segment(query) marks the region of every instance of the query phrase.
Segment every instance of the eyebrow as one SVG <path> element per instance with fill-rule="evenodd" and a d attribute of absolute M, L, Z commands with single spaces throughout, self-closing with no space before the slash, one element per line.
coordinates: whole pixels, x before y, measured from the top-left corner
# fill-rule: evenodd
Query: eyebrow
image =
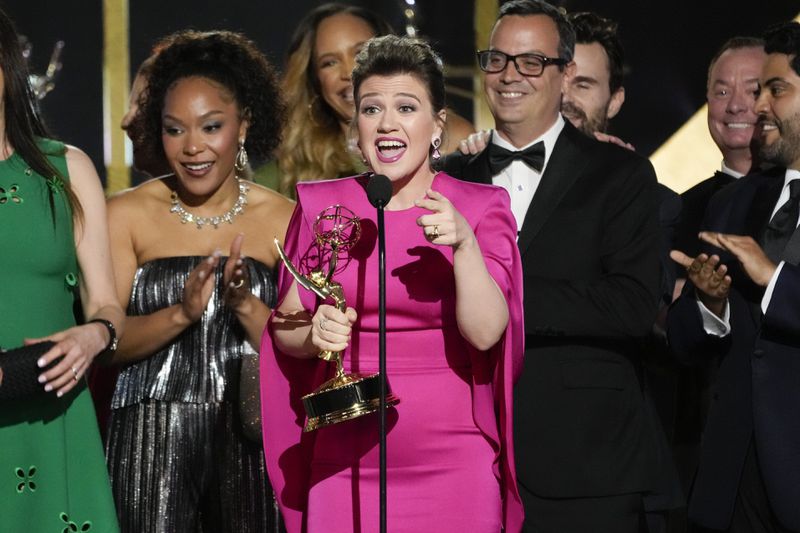
<path fill-rule="evenodd" d="M 598 84 L 599 82 L 596 78 L 588 76 L 576 76 L 572 79 L 574 83 L 587 82 L 591 83 Z"/>
<path fill-rule="evenodd" d="M 402 96 L 411 98 L 419 102 L 421 101 L 417 96 L 411 93 L 399 92 L 391 96 L 395 97 Z M 376 92 L 370 92 L 372 93 L 367 93 L 361 96 L 362 100 L 369 97 L 380 96 L 380 93 Z"/>
<path fill-rule="evenodd" d="M 224 111 L 220 110 L 213 110 L 204 114 L 199 117 L 201 120 L 209 118 L 214 115 L 224 114 Z M 182 121 L 176 117 L 169 114 L 165 114 L 161 119 L 168 119 L 180 122 Z"/>
<path fill-rule="evenodd" d="M 783 82 L 787 81 L 785 80 L 781 77 L 774 77 L 769 79 L 763 84 L 766 85 L 770 85 L 777 82 Z"/>

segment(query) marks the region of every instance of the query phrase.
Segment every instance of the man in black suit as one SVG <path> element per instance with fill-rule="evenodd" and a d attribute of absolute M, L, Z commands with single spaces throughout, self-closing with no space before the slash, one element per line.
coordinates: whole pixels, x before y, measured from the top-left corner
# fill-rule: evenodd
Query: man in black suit
<path fill-rule="evenodd" d="M 484 88 L 496 125 L 488 148 L 476 156 L 454 154 L 443 159 L 443 170 L 464 179 L 498 184 L 508 189 L 519 230 L 519 245 L 523 261 L 526 344 L 525 370 L 515 389 L 514 430 L 517 475 L 526 514 L 525 531 L 625 533 L 641 531 L 642 495 L 656 484 L 655 440 L 642 395 L 639 341 L 650 332 L 656 313 L 659 290 L 659 229 L 655 204 L 656 178 L 650 162 L 629 150 L 588 138 L 560 116 L 562 88 L 573 72 L 574 32 L 561 11 L 539 0 L 513 0 L 502 5 L 487 51 L 478 52 L 481 68 L 486 72 Z"/>
<path fill-rule="evenodd" d="M 760 159 L 777 166 L 769 171 L 748 174 L 713 197 L 706 214 L 702 238 L 717 250 L 693 258 L 675 250 L 672 257 L 685 268 L 690 282 L 668 315 L 668 334 L 675 353 L 686 360 L 719 357 L 720 364 L 712 392 L 712 400 L 702 444 L 700 463 L 689 505 L 689 517 L 694 523 L 714 531 L 745 532 L 800 532 L 800 311 L 800 231 L 796 231 L 800 214 L 800 24 L 793 22 L 770 29 L 765 36 L 766 59 L 760 78 L 760 93 L 755 105 L 761 129 Z"/>
<path fill-rule="evenodd" d="M 721 152 L 723 157 L 720 171 L 689 189 L 682 194 L 683 206 L 681 220 L 676 232 L 676 247 L 694 257 L 700 250 L 700 243 L 697 236 L 708 202 L 717 191 L 751 171 L 752 162 L 752 144 L 757 118 L 754 109 L 755 97 L 758 87 L 758 81 L 766 56 L 761 39 L 753 37 L 734 37 L 723 44 L 710 62 L 707 81 L 708 127 L 710 135 Z"/>

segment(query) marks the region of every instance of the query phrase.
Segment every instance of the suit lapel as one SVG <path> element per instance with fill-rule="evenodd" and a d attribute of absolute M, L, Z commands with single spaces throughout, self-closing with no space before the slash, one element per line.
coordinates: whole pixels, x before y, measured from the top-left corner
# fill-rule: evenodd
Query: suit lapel
<path fill-rule="evenodd" d="M 565 195 L 580 176 L 587 163 L 587 157 L 581 157 L 582 153 L 578 144 L 585 139 L 575 136 L 583 136 L 567 121 L 556 142 L 553 151 L 539 185 L 528 209 L 520 233 L 518 243 L 522 256 L 544 224 L 558 206 Z"/>

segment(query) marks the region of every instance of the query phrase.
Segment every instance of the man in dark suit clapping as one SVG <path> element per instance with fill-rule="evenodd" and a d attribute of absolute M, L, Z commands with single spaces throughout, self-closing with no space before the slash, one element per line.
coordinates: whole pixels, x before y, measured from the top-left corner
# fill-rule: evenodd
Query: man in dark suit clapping
<path fill-rule="evenodd" d="M 655 317 L 659 293 L 659 232 L 656 205 L 656 178 L 650 162 L 630 150 L 588 138 L 560 116 L 562 88 L 573 72 L 574 31 L 559 10 L 538 0 L 514 0 L 503 4 L 487 50 L 478 53 L 481 68 L 486 72 L 484 86 L 496 125 L 488 148 L 476 156 L 452 155 L 443 160 L 443 170 L 466 180 L 494 183 L 508 189 L 519 230 L 519 245 L 523 260 L 525 300 L 526 357 L 523 375 L 515 390 L 514 425 L 517 474 L 526 514 L 525 531 L 562 533 L 579 532 L 640 532 L 643 494 L 656 485 L 655 442 L 642 397 L 640 339 L 649 334 Z"/>

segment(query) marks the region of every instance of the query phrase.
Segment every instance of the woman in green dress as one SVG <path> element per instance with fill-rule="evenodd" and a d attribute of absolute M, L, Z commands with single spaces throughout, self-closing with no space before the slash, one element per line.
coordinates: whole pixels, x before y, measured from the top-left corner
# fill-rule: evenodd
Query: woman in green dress
<path fill-rule="evenodd" d="M 0 346 L 8 349 L 49 339 L 55 344 L 39 359 L 41 392 L 32 397 L 0 402 L 0 532 L 115 532 L 118 528 L 94 412 L 84 376 L 96 355 L 115 347 L 116 334 L 121 334 L 124 314 L 116 298 L 111 267 L 103 191 L 90 159 L 80 150 L 49 140 L 38 116 L 18 38 L 11 20 L 0 10 L 0 228 Z M 72 307 L 79 289 L 87 324 L 76 326 Z"/>

